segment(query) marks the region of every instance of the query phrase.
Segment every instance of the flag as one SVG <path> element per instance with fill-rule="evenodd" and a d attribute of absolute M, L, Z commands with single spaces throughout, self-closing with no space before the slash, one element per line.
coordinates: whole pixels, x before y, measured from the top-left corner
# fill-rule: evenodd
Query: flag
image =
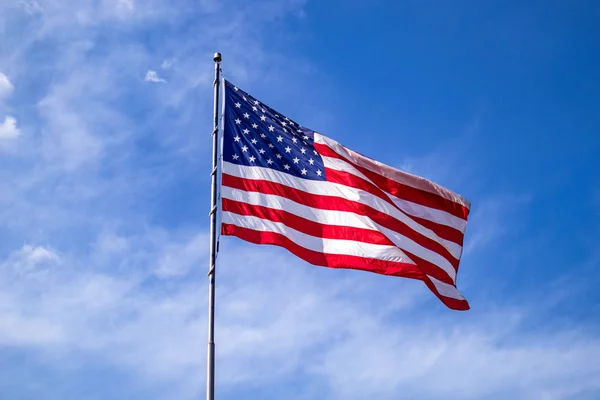
<path fill-rule="evenodd" d="M 380 274 L 421 280 L 447 307 L 457 310 L 469 310 L 468 303 L 455 286 L 470 204 L 465 198 L 431 181 L 396 169 L 360 154 L 319 133 L 305 127 L 274 110 L 225 80 L 225 94 L 220 195 L 222 204 L 221 231 L 223 235 L 231 235 L 253 243 L 281 246 L 308 263 L 319 266 L 362 270 Z"/>

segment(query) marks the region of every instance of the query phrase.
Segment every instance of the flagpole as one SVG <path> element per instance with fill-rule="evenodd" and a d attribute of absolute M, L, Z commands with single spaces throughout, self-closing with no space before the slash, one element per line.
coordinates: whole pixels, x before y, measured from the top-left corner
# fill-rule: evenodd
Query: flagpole
<path fill-rule="evenodd" d="M 208 315 L 208 337 L 207 360 L 207 377 L 206 400 L 214 400 L 215 349 L 214 336 L 215 293 L 215 271 L 217 247 L 217 182 L 218 148 L 219 112 L 220 65 L 222 58 L 219 52 L 214 54 L 213 60 L 215 63 L 215 79 L 213 84 L 214 92 L 214 127 L 212 132 L 213 146 L 211 180 L 211 209 L 209 214 L 210 218 L 210 246 L 209 259 L 210 259 L 208 276 L 209 280 Z"/>

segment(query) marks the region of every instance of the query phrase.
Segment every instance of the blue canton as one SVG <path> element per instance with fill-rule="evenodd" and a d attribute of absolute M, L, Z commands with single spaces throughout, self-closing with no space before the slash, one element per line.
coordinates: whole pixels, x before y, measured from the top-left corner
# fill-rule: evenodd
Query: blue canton
<path fill-rule="evenodd" d="M 324 164 L 320 154 L 314 149 L 314 131 L 300 126 L 295 122 L 263 104 L 229 82 L 225 80 L 225 114 L 224 123 L 223 160 L 232 163 L 249 166 L 259 166 L 290 174 L 296 177 L 315 180 L 325 180 Z"/>

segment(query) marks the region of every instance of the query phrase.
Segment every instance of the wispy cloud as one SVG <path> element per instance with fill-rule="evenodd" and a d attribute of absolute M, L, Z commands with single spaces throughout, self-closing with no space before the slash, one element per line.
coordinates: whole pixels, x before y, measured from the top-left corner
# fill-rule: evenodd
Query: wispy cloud
<path fill-rule="evenodd" d="M 448 140 L 441 146 L 434 148 L 430 153 L 416 157 L 406 157 L 398 167 L 403 170 L 426 178 L 443 185 L 468 198 L 471 202 L 471 211 L 468 220 L 464 250 L 465 254 L 484 249 L 503 237 L 511 229 L 516 231 L 520 214 L 528 208 L 533 199 L 531 193 L 514 193 L 485 189 L 490 183 L 488 178 L 476 173 L 477 167 L 464 162 L 470 150 L 463 145 L 463 138 L 461 134 L 453 140 Z M 465 135 L 472 135 L 479 128 L 480 120 L 476 120 L 468 125 Z"/>
<path fill-rule="evenodd" d="M 14 117 L 10 116 L 6 116 L 0 124 L 0 140 L 5 139 L 10 139 L 15 138 L 19 136 L 21 132 L 17 126 L 17 121 Z"/>
<path fill-rule="evenodd" d="M 164 69 L 168 69 L 172 67 L 175 61 L 176 60 L 170 59 L 165 59 L 161 64 L 161 68 Z"/>
<path fill-rule="evenodd" d="M 292 261 L 280 250 L 257 248 L 227 239 L 227 254 L 219 262 L 219 322 L 217 326 L 218 386 L 228 394 L 248 385 L 272 385 L 301 377 L 324 386 L 323 398 L 397 398 L 397 393 L 426 399 L 447 398 L 562 398 L 598 389 L 599 368 L 586 360 L 600 356 L 600 341 L 585 332 L 568 326 L 544 331 L 529 331 L 523 326 L 533 311 L 526 304 L 501 311 L 492 309 L 476 317 L 460 320 L 433 313 L 414 318 L 407 311 L 427 299 L 416 282 L 377 277 L 354 271 L 331 271 Z M 201 392 L 205 330 L 205 301 L 197 301 L 206 291 L 205 281 L 189 278 L 202 275 L 205 269 L 171 285 L 150 290 L 151 270 L 178 246 L 185 248 L 198 243 L 196 234 L 154 249 L 155 234 L 135 240 L 139 254 L 121 253 L 120 273 L 104 269 L 80 269 L 80 261 L 104 259 L 89 255 L 61 257 L 48 248 L 28 245 L 12 253 L 1 265 L 0 282 L 3 316 L 0 344 L 37 349 L 50 364 L 71 357 L 77 348 L 79 357 L 132 372 L 157 388 L 166 383 L 182 398 L 191 398 Z M 382 302 L 405 297 L 393 307 L 381 307 Z"/>
<path fill-rule="evenodd" d="M 156 71 L 150 70 L 148 70 L 145 77 L 145 81 L 150 82 L 157 83 L 166 82 L 165 79 L 159 77 Z"/>
<path fill-rule="evenodd" d="M 527 194 L 521 195 L 499 195 L 483 198 L 473 209 L 472 215 L 470 216 L 468 241 L 466 241 L 464 250 L 466 254 L 481 249 L 499 239 L 507 233 L 509 229 L 515 231 L 519 228 L 518 217 L 523 208 L 526 208 L 532 200 L 532 196 Z"/>
<path fill-rule="evenodd" d="M 520 399 L 543 398 L 555 399 L 581 395 L 600 388 L 597 378 L 600 374 L 600 368 L 591 365 L 586 361 L 590 355 L 598 356 L 600 352 L 600 341 L 577 330 L 565 330 L 540 335 L 520 332 L 519 324 L 511 320 L 511 315 L 493 314 L 486 319 L 451 328 L 433 324 L 400 324 L 396 326 L 378 325 L 372 330 L 363 330 L 325 352 L 323 364 L 315 368 L 316 372 L 328 376 L 335 398 L 363 398 L 367 396 L 388 399 L 396 398 L 399 391 L 405 396 L 426 399 L 449 398 L 472 399 L 487 398 L 492 399 L 513 398 Z M 506 343 L 506 338 L 519 337 L 518 341 Z"/>
<path fill-rule="evenodd" d="M 302 6 L 272 1 L 276 15 L 247 12 L 239 8 L 226 20 L 220 2 L 184 2 L 175 7 L 163 1 L 136 3 L 129 1 L 27 1 L 3 7 L 0 18 L 6 45 L 0 53 L 2 101 L 10 97 L 12 110 L 19 109 L 19 121 L 9 115 L 3 120 L 0 141 L 17 143 L 9 158 L 1 157 L 0 206 L 0 308 L 2 312 L 0 348 L 31 353 L 27 361 L 60 372 L 56 366 L 89 363 L 140 377 L 133 385 L 152 386 L 159 392 L 166 381 L 169 387 L 163 398 L 173 397 L 173 387 L 179 388 L 178 398 L 191 398 L 201 388 L 204 359 L 205 305 L 202 300 L 205 271 L 197 272 L 206 257 L 206 233 L 198 229 L 197 215 L 193 223 L 165 221 L 161 214 L 171 211 L 183 220 L 190 219 L 166 195 L 183 187 L 194 193 L 194 204 L 201 204 L 196 191 L 201 184 L 198 177 L 207 168 L 198 158 L 211 136 L 189 135 L 210 112 L 211 54 L 218 49 L 227 54 L 230 70 L 244 77 L 244 59 L 265 52 L 254 26 Z M 159 37 L 155 50 L 146 46 L 137 33 L 183 22 L 192 12 L 200 22 L 192 34 Z M 162 63 L 170 82 L 160 93 L 152 92 L 138 78 L 147 65 Z M 18 396 L 50 396 L 50 390 L 34 375 L 17 390 Z M 0 381 L 4 393 L 13 386 L 5 377 L 19 370 L 0 359 L 4 377 Z M 275 67 L 275 63 L 257 60 L 255 68 Z M 235 365 L 237 350 L 233 348 L 228 364 Z M 156 72 L 147 76 L 154 81 L 165 79 Z M 14 96 L 13 82 L 19 82 L 18 96 Z M 197 68 L 205 58 L 207 69 Z M 197 96 L 203 86 L 207 96 Z M 54 398 L 66 398 L 59 391 Z M 22 131 L 18 141 L 11 140 Z"/>
<path fill-rule="evenodd" d="M 4 140 L 13 139 L 19 136 L 21 132 L 17 125 L 17 121 L 16 118 L 10 115 L 5 115 L 2 121 L 0 119 L 0 142 Z M 12 94 L 14 87 L 7 75 L 0 71 L 0 118 L 3 110 L 5 108 L 3 102 L 7 98 Z M 5 145 L 0 144 L 0 149 L 4 148 Z"/>
<path fill-rule="evenodd" d="M 0 99 L 7 96 L 12 93 L 14 87 L 11 82 L 10 80 L 4 73 L 0 72 Z"/>

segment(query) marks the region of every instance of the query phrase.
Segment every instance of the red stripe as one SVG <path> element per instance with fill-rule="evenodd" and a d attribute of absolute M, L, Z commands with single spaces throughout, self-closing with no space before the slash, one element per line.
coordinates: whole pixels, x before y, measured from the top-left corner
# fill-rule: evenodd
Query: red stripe
<path fill-rule="evenodd" d="M 400 183 L 354 163 L 337 153 L 326 145 L 315 143 L 315 149 L 322 155 L 343 160 L 349 163 L 371 180 L 376 186 L 389 193 L 399 198 L 404 199 L 419 204 L 447 212 L 466 221 L 469 214 L 469 209 L 463 205 L 452 201 L 446 198 L 430 192 Z"/>
<path fill-rule="evenodd" d="M 451 309 L 459 311 L 466 311 L 470 309 L 469 303 L 465 299 L 461 300 L 449 297 L 442 296 L 437 290 L 435 286 L 431 281 L 431 280 L 425 277 L 424 282 L 427 286 L 442 302 L 446 306 Z"/>
<path fill-rule="evenodd" d="M 411 218 L 411 216 L 394 204 L 392 200 L 382 191 L 370 182 L 347 172 L 325 168 L 325 172 L 328 182 L 340 184 L 350 187 L 366 191 L 373 195 L 378 197 L 385 201 L 409 218 Z M 458 265 L 458 261 L 442 244 L 415 231 L 407 225 L 400 221 L 398 222 L 404 225 L 418 236 L 412 237 L 412 239 L 421 243 L 425 247 L 438 253 L 449 261 L 454 267 L 456 269 Z"/>
<path fill-rule="evenodd" d="M 353 269 L 361 270 L 386 275 L 400 276 L 413 279 L 424 280 L 424 275 L 416 265 L 407 263 L 394 262 L 356 256 L 322 253 L 307 249 L 293 242 L 285 236 L 279 233 L 258 231 L 230 224 L 223 223 L 222 226 L 222 234 L 227 235 L 236 236 L 247 241 L 258 244 L 273 244 L 284 248 L 305 261 L 314 265 L 332 268 Z"/>
<path fill-rule="evenodd" d="M 287 198 L 301 204 L 318 209 L 351 212 L 360 215 L 367 216 L 375 222 L 402 235 L 410 238 L 422 246 L 428 248 L 424 243 L 423 236 L 414 231 L 398 220 L 367 205 L 362 203 L 334 196 L 318 195 L 309 193 L 277 183 L 263 180 L 246 179 L 237 177 L 224 173 L 222 174 L 222 185 L 246 191 L 275 195 Z M 427 273 L 444 282 L 451 283 L 446 272 L 440 268 L 436 266 L 436 270 Z M 458 261 L 456 261 L 455 269 L 458 269 Z M 430 243 L 431 239 L 425 238 Z"/>
<path fill-rule="evenodd" d="M 462 247 L 464 239 L 464 233 L 459 230 L 455 228 L 422 218 L 411 215 L 408 216 L 421 225 L 431 230 L 441 238 L 455 243 Z"/>
<path fill-rule="evenodd" d="M 434 277 L 443 282 L 454 286 L 454 283 L 450 277 L 445 273 L 441 274 L 439 273 L 440 269 L 438 266 L 418 256 L 411 252 L 401 249 L 412 261 L 418 265 L 420 269 L 426 274 Z"/>
<path fill-rule="evenodd" d="M 298 202 L 315 208 L 339 210 L 340 211 L 349 211 L 355 213 L 357 208 L 364 211 L 361 214 L 373 219 L 371 210 L 375 209 L 362 203 L 348 200 L 339 197 L 310 194 L 290 187 L 268 181 L 239 178 L 232 177 L 243 181 L 240 186 L 234 186 L 240 189 L 244 190 L 270 194 L 277 194 L 267 192 L 266 186 L 280 185 L 285 187 L 277 190 L 278 195 L 291 199 Z M 379 213 L 385 215 L 385 219 L 393 219 L 394 224 L 390 226 L 383 225 L 413 240 L 422 246 L 439 254 L 447 260 L 457 270 L 460 261 L 453 257 L 449 251 L 438 242 L 425 236 L 414 230 L 404 223 L 386 214 L 376 211 Z M 326 169 L 327 179 L 335 183 L 349 182 L 359 179 L 348 173 Z M 338 203 L 347 202 L 352 203 L 350 207 L 346 207 L 343 209 L 338 209 Z M 228 179 L 223 178 L 223 186 L 232 186 L 229 182 L 230 175 L 224 174 Z M 308 203 L 316 197 L 318 202 L 314 206 Z M 328 198 L 324 201 L 318 201 L 318 198 Z M 259 187 L 254 184 L 258 182 L 262 182 Z M 365 207 L 369 208 L 364 210 Z"/>
<path fill-rule="evenodd" d="M 455 243 L 462 246 L 464 238 L 464 233 L 452 227 L 411 215 L 402 209 L 390 198 L 388 194 L 371 182 L 348 172 L 325 168 L 325 173 L 328 181 L 359 189 L 364 190 L 385 201 L 408 217 L 433 232 L 441 238 Z M 452 257 L 450 253 L 447 254 Z"/>
<path fill-rule="evenodd" d="M 268 207 L 255 205 L 224 198 L 222 201 L 222 210 L 245 216 L 255 216 L 259 218 L 281 223 L 300 232 L 313 236 L 327 239 L 348 240 L 374 244 L 396 246 L 393 242 L 380 232 L 368 229 L 318 223 L 298 216 L 292 213 L 283 210 L 273 209 Z"/>
<path fill-rule="evenodd" d="M 222 235 L 235 236 L 246 241 L 257 244 L 270 244 L 279 246 L 286 249 L 296 256 L 313 265 L 332 268 L 353 269 L 376 273 L 384 275 L 402 277 L 424 281 L 430 289 L 447 307 L 457 310 L 469 310 L 468 302 L 441 296 L 429 279 L 415 265 L 403 263 L 385 261 L 354 256 L 329 254 L 321 253 L 306 249 L 293 242 L 284 235 L 271 232 L 263 232 L 228 224 L 222 224 Z"/>

